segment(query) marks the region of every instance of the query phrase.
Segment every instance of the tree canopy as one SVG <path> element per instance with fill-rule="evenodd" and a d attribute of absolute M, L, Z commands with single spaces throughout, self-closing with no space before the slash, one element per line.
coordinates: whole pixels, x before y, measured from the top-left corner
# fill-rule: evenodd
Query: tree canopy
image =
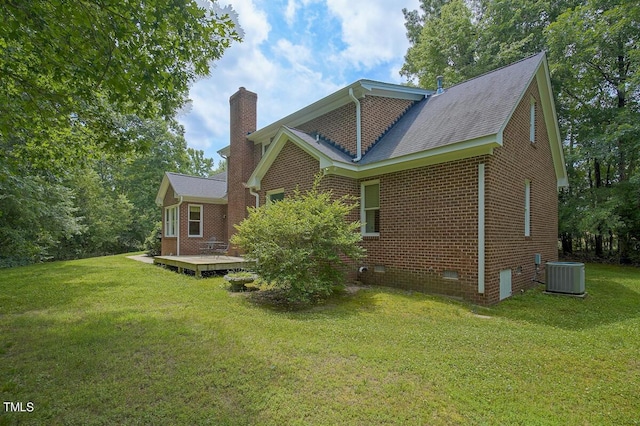
<path fill-rule="evenodd" d="M 189 86 L 198 77 L 208 75 L 212 61 L 219 59 L 232 42 L 241 40 L 241 30 L 234 24 L 235 12 L 217 7 L 202 8 L 194 0 L 147 0 L 143 1 L 113 0 L 81 0 L 75 1 L 50 0 L 46 1 L 7 1 L 0 10 L 0 76 L 0 146 L 4 155 L 20 162 L 30 161 L 36 167 L 44 168 L 92 153 L 97 149 L 124 150 L 139 146 L 117 117 L 124 115 L 135 115 L 143 119 L 170 118 L 186 103 Z"/>
<path fill-rule="evenodd" d="M 60 0 L 26 1 L 8 0 L 0 9 L 0 205 L 0 267 L 53 258 L 66 258 L 119 252 L 139 248 L 161 217 L 153 198 L 165 170 L 206 175 L 213 172 L 213 160 L 204 157 L 204 153 L 187 147 L 182 128 L 173 119 L 186 102 L 190 85 L 199 78 L 208 75 L 212 65 L 232 43 L 241 41 L 243 31 L 237 24 L 237 14 L 229 7 L 222 9 L 214 2 L 203 8 L 194 0 L 80 0 L 73 2 Z"/>

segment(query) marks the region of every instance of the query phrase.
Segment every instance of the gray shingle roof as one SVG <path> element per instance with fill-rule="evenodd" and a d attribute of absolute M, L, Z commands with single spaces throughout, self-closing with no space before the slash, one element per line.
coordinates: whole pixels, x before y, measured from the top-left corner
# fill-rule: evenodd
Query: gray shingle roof
<path fill-rule="evenodd" d="M 325 155 L 334 161 L 349 163 L 351 162 L 352 157 L 345 152 L 340 150 L 337 148 L 330 145 L 325 141 L 321 139 L 318 141 L 312 136 L 300 130 L 284 126 L 303 141 L 309 145 L 315 150 Z"/>
<path fill-rule="evenodd" d="M 539 65 L 543 59 L 544 53 L 539 54 L 448 88 L 443 94 L 426 98 L 412 107 L 361 160 L 358 164 L 369 164 L 420 152 L 499 133 L 510 116 L 528 85 L 532 80 Z"/>
<path fill-rule="evenodd" d="M 226 172 L 221 173 L 208 178 L 199 177 L 169 172 L 166 175 L 177 196 L 204 198 L 221 199 L 226 197 L 227 188 L 226 177 Z"/>

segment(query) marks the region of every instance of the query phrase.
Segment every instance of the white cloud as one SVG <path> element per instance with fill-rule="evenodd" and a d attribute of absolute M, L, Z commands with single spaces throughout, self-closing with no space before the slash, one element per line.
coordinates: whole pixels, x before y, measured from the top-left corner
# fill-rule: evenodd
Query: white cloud
<path fill-rule="evenodd" d="M 298 5 L 296 0 L 288 0 L 287 5 L 285 9 L 285 19 L 289 26 L 293 25 Z"/>
<path fill-rule="evenodd" d="M 220 4 L 230 3 L 239 16 L 239 21 L 244 31 L 244 41 L 231 46 L 212 70 L 211 76 L 194 84 L 190 92 L 192 103 L 190 110 L 178 118 L 185 127 L 188 146 L 204 150 L 207 156 L 216 157 L 215 152 L 229 144 L 229 97 L 242 86 L 258 94 L 258 128 L 263 127 L 337 90 L 346 84 L 365 77 L 363 71 L 375 71 L 380 78 L 392 82 L 401 82 L 398 72 L 408 45 L 405 35 L 402 7 L 418 8 L 418 0 L 291 0 L 277 3 L 266 0 L 221 0 Z M 326 11 L 324 1 L 332 16 L 322 16 Z"/>
<path fill-rule="evenodd" d="M 408 47 L 408 42 L 406 38 L 402 8 L 417 9 L 419 5 L 418 0 L 327 0 L 328 9 L 342 22 L 342 38 L 348 49 L 341 51 L 335 61 L 344 62 L 352 66 L 370 68 L 404 55 Z"/>
<path fill-rule="evenodd" d="M 297 68 L 303 68 L 305 64 L 311 63 L 313 59 L 311 50 L 307 47 L 303 45 L 294 45 L 290 40 L 284 39 L 280 39 L 276 44 L 274 51 L 276 55 L 286 60 L 293 66 Z"/>

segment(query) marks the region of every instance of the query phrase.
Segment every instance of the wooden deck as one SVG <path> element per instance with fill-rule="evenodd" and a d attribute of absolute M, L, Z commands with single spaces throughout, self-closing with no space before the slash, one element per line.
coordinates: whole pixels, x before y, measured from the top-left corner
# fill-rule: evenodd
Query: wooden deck
<path fill-rule="evenodd" d="M 209 271 L 219 271 L 241 269 L 252 268 L 253 262 L 248 261 L 241 257 L 225 256 L 205 256 L 194 255 L 190 256 L 156 256 L 153 262 L 157 265 L 176 267 L 181 274 L 184 270 L 193 271 L 197 277 L 202 277 L 202 272 Z"/>

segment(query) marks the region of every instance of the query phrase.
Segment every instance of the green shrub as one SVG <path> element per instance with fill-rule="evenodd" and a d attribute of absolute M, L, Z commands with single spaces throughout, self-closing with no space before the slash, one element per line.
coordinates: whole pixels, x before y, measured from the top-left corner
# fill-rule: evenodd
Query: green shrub
<path fill-rule="evenodd" d="M 148 256 L 159 256 L 161 253 L 162 224 L 163 222 L 158 221 L 155 225 L 152 231 L 147 237 L 144 242 L 144 250 Z"/>
<path fill-rule="evenodd" d="M 319 192 L 320 177 L 317 177 L 312 189 L 304 193 L 296 190 L 291 197 L 256 208 L 250 208 L 248 217 L 236 227 L 237 232 L 230 241 L 243 249 L 247 259 L 255 261 L 257 273 L 275 288 L 284 291 L 285 297 L 292 303 L 307 303 L 330 295 L 335 286 L 344 285 L 346 259 L 357 260 L 364 256 L 364 250 L 359 244 L 361 239 L 359 222 L 349 223 L 345 218 L 358 204 L 353 197 L 334 198 L 332 192 Z"/>

